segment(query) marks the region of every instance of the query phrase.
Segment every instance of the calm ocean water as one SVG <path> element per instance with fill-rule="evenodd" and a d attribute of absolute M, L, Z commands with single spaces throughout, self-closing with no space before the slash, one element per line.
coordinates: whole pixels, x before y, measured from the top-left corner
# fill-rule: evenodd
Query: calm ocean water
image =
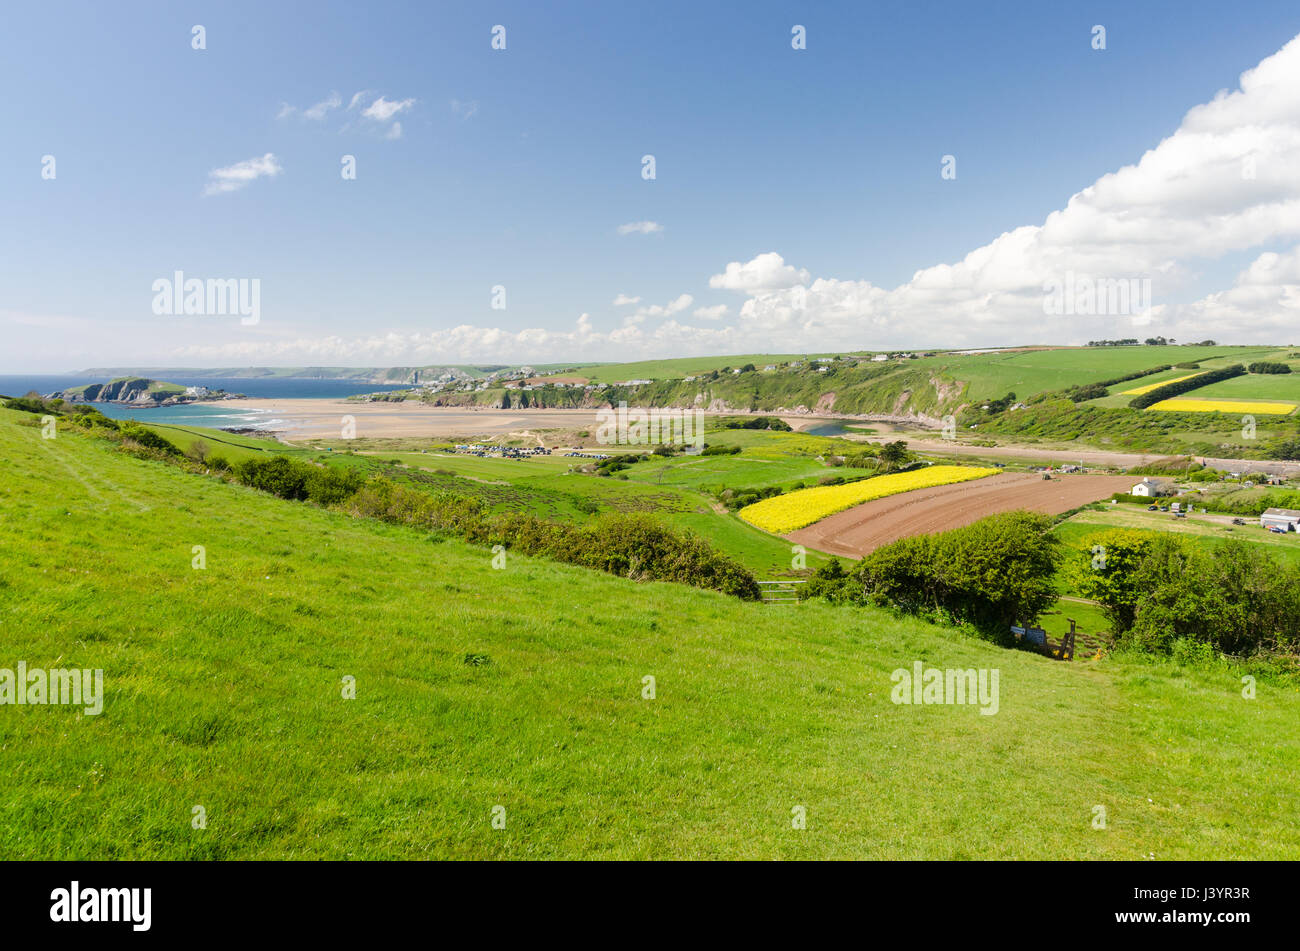
<path fill-rule="evenodd" d="M 167 381 L 185 385 L 200 385 L 246 395 L 251 398 L 336 399 L 352 395 L 405 388 L 400 386 L 351 381 L 303 379 L 225 379 L 217 378 L 195 379 L 176 376 Z M 136 408 L 119 404 L 99 403 L 93 405 L 107 416 L 118 419 L 129 418 L 175 425 L 187 424 L 217 428 L 230 427 L 273 428 L 282 421 L 265 411 L 235 410 L 222 402 L 155 408 Z M 33 390 L 43 395 L 69 387 L 98 382 L 108 382 L 106 378 L 69 375 L 42 375 L 36 376 L 0 375 L 0 395 L 21 396 Z"/>

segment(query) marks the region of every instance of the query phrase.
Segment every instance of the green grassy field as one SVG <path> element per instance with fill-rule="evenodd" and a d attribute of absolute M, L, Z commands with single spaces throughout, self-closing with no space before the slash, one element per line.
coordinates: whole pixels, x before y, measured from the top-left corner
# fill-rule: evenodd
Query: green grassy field
<path fill-rule="evenodd" d="M 4 608 L 0 665 L 103 668 L 107 700 L 99 717 L 61 706 L 0 706 L 0 858 L 59 858 L 1293 858 L 1300 856 L 1300 826 L 1290 820 L 1300 761 L 1300 693 L 1293 682 L 1264 675 L 1255 701 L 1241 699 L 1238 669 L 1117 660 L 1059 663 L 867 608 L 761 606 L 682 586 L 640 583 L 518 556 L 496 571 L 489 550 L 308 507 L 121 454 L 108 442 L 66 433 L 43 441 L 28 415 L 0 410 L 0 584 Z M 993 717 L 968 706 L 903 706 L 890 703 L 890 672 L 921 660 L 928 666 L 999 669 L 1000 705 Z M 792 829 L 793 807 L 807 809 L 807 829 Z M 205 546 L 206 568 L 192 568 L 194 545 Z M 1095 806 L 1106 807 L 1106 829 L 1092 828 Z M 355 677 L 356 699 L 342 698 L 343 678 Z M 206 829 L 191 827 L 196 805 L 206 811 Z M 655 677 L 655 699 L 643 698 L 644 678 Z M 492 828 L 495 807 L 504 809 L 505 829 Z"/>
<path fill-rule="evenodd" d="M 795 361 L 805 363 L 811 359 L 831 355 L 822 353 L 808 354 L 756 354 L 702 357 L 693 357 L 614 364 L 583 365 L 575 368 L 573 373 L 594 382 L 614 383 L 632 379 L 647 379 L 652 380 L 675 379 L 722 369 L 726 367 L 739 368 L 753 363 L 759 371 L 766 366 Z"/>
<path fill-rule="evenodd" d="M 972 400 L 998 398 L 1011 391 L 1024 398 L 1036 393 L 1115 377 L 1161 365 L 1190 361 L 1200 362 L 1219 357 L 1230 357 L 1229 362 L 1249 361 L 1276 352 L 1275 348 L 1168 346 L 1138 346 L 1134 347 L 1071 348 L 960 356 L 940 355 L 915 362 L 922 366 L 942 367 L 947 376 L 970 383 L 965 394 Z M 1148 380 L 1130 382 L 1117 389 L 1128 389 Z M 1166 371 L 1171 378 L 1190 371 Z M 1162 375 L 1151 375 L 1150 382 L 1158 379 Z"/>
<path fill-rule="evenodd" d="M 381 450 L 382 441 L 370 440 L 360 453 L 317 454 L 315 458 L 336 465 L 354 466 L 436 490 L 450 490 L 478 497 L 495 508 L 527 512 L 547 518 L 577 521 L 590 518 L 595 511 L 633 511 L 651 513 L 673 526 L 694 531 L 765 579 L 791 575 L 793 555 L 789 543 L 753 528 L 720 507 L 713 493 L 723 488 L 742 489 L 778 485 L 784 488 L 832 474 L 861 474 L 858 470 L 830 468 L 816 454 L 842 453 L 853 448 L 844 441 L 795 433 L 742 430 L 709 431 L 708 443 L 743 447 L 741 455 L 648 457 L 612 479 L 571 471 L 592 463 L 589 459 L 567 457 L 563 453 L 512 460 L 438 450 L 389 452 Z M 807 570 L 814 570 L 828 559 L 821 552 L 806 551 L 804 557 Z M 627 448 L 598 446 L 591 449 L 613 455 Z M 391 468 L 390 460 L 408 468 Z"/>
<path fill-rule="evenodd" d="M 1245 517 L 1245 526 L 1230 525 L 1231 516 L 1211 513 L 1208 517 L 1198 513 L 1180 520 L 1169 513 L 1149 512 L 1142 507 L 1128 504 L 1118 504 L 1101 511 L 1085 509 L 1056 527 L 1055 532 L 1066 541 L 1079 544 L 1089 535 L 1108 528 L 1129 528 L 1173 533 L 1199 544 L 1211 545 L 1226 539 L 1240 540 L 1259 546 L 1272 558 L 1286 564 L 1300 563 L 1300 536 L 1275 534 L 1259 527 L 1258 518 Z"/>
<path fill-rule="evenodd" d="M 239 435 L 209 428 L 152 423 L 146 426 L 163 436 L 183 451 L 188 452 L 196 442 L 203 442 L 212 454 L 222 456 L 232 463 L 245 459 L 261 457 L 268 453 L 282 453 L 297 457 L 316 456 L 308 451 L 288 446 L 274 439 Z"/>
<path fill-rule="evenodd" d="M 1255 399 L 1279 401 L 1300 401 L 1300 372 L 1293 372 L 1289 374 L 1248 374 L 1221 381 L 1184 394 L 1186 398 L 1209 399 Z M 1294 370 L 1300 370 L 1299 365 Z"/>

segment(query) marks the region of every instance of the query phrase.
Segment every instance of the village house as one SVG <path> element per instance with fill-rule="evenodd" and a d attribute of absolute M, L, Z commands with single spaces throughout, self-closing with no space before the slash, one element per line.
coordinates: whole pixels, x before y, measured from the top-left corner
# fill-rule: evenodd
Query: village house
<path fill-rule="evenodd" d="M 1149 478 L 1144 478 L 1141 482 L 1133 486 L 1131 490 L 1131 495 L 1142 497 L 1149 497 L 1153 498 L 1161 495 L 1168 494 L 1168 490 L 1165 485 Z"/>

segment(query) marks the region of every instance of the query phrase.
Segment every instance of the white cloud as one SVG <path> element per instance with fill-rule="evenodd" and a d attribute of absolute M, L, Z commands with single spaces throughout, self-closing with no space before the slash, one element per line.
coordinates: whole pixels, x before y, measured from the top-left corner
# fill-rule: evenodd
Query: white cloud
<path fill-rule="evenodd" d="M 733 328 L 706 330 L 684 327 L 671 320 L 649 332 L 638 326 L 620 327 L 608 332 L 594 332 L 589 314 L 583 313 L 569 332 L 532 328 L 516 331 L 500 328 L 463 325 L 433 332 L 386 332 L 363 337 L 304 337 L 285 339 L 260 338 L 210 345 L 191 345 L 172 350 L 165 359 L 240 364 L 279 364 L 394 365 L 406 363 L 475 362 L 489 359 L 495 362 L 537 362 L 551 356 L 563 361 L 578 359 L 619 359 L 649 352 L 679 353 L 686 347 L 714 353 L 742 352 L 744 342 Z"/>
<path fill-rule="evenodd" d="M 396 101 L 387 100 L 381 95 L 362 111 L 362 116 L 382 122 L 386 122 L 394 116 L 411 108 L 416 100 L 412 98 Z"/>
<path fill-rule="evenodd" d="M 478 110 L 479 104 L 476 100 L 467 102 L 454 99 L 450 103 L 452 111 L 463 119 L 467 120 L 474 116 Z"/>
<path fill-rule="evenodd" d="M 619 293 L 612 302 L 613 306 L 619 307 L 639 303 L 642 298 L 638 296 L 634 297 Z"/>
<path fill-rule="evenodd" d="M 623 224 L 619 226 L 617 230 L 620 235 L 637 234 L 646 234 L 661 233 L 664 229 L 662 225 L 653 221 L 640 221 Z"/>
<path fill-rule="evenodd" d="M 400 122 L 394 122 L 385 136 L 386 139 L 393 140 L 402 138 L 403 130 Z"/>
<path fill-rule="evenodd" d="M 889 290 L 865 280 L 816 279 L 804 289 L 807 271 L 793 272 L 774 251 L 743 264 L 733 262 L 709 284 L 751 294 L 740 310 L 739 325 L 754 341 L 811 347 L 925 344 L 955 346 L 1034 339 L 1076 343 L 1104 336 L 1127 336 L 1125 329 L 1183 327 L 1180 337 L 1263 340 L 1279 332 L 1260 327 L 1258 311 L 1244 311 L 1247 299 L 1268 299 L 1284 309 L 1297 283 L 1284 280 L 1286 261 L 1263 257 L 1232 290 L 1189 304 L 1178 304 L 1207 260 L 1300 237 L 1300 48 L 1300 36 L 1241 77 L 1241 88 L 1190 110 L 1177 130 L 1134 163 L 1106 176 L 1076 194 L 1041 224 L 1017 227 L 954 263 L 919 269 L 908 282 Z M 1045 285 L 1064 281 L 1069 274 L 1077 280 L 1149 279 L 1157 305 L 1148 313 L 1117 317 L 1048 317 L 1043 309 Z M 1254 281 L 1253 273 L 1277 271 L 1276 281 Z"/>
<path fill-rule="evenodd" d="M 1300 246 L 1286 253 L 1266 252 L 1254 260 L 1237 278 L 1232 288 L 1206 296 L 1190 305 L 1178 320 L 1176 339 L 1203 339 L 1207 335 L 1197 331 L 1207 324 L 1254 329 L 1259 339 L 1279 343 L 1291 343 L 1300 337 Z"/>
<path fill-rule="evenodd" d="M 328 112 L 341 106 L 342 102 L 341 98 L 337 92 L 332 92 L 329 97 L 299 112 L 296 106 L 283 102 L 276 118 L 285 119 L 299 113 L 304 119 L 317 121 L 325 119 Z"/>
<path fill-rule="evenodd" d="M 231 192 L 239 190 L 261 177 L 274 177 L 282 172 L 282 168 L 273 153 L 268 153 L 259 158 L 255 157 L 224 168 L 215 169 L 209 173 L 209 180 L 203 192 L 205 196 Z"/>
<path fill-rule="evenodd" d="M 1082 342 L 1097 338 L 1160 333 L 1183 340 L 1211 338 L 1240 342 L 1292 343 L 1300 321 L 1300 47 L 1300 37 L 1241 76 L 1240 86 L 1188 111 L 1176 130 L 1130 164 L 1079 190 L 1040 223 L 1018 226 L 956 261 L 925 267 L 897 287 L 881 287 L 861 278 L 816 277 L 770 250 L 746 262 L 730 262 L 708 285 L 748 295 L 733 319 L 703 327 L 679 323 L 687 293 L 666 304 L 638 309 L 629 325 L 598 333 L 585 313 L 572 331 L 461 327 L 427 333 L 390 333 L 358 338 L 251 339 L 244 343 L 172 354 L 219 361 L 374 364 L 420 362 L 622 360 L 699 353 L 797 352 L 865 347 L 967 347 L 1032 342 Z M 1081 279 L 1150 278 L 1157 304 L 1149 313 L 1127 317 L 1051 317 L 1043 311 L 1045 285 L 1070 273 Z M 1245 251 L 1254 258 L 1226 289 L 1212 293 L 1192 292 L 1208 263 Z M 635 222 L 618 228 L 620 234 L 662 232 L 655 222 Z M 702 322 L 722 321 L 702 306 L 693 315 Z"/>
<path fill-rule="evenodd" d="M 350 111 L 356 107 L 367 97 L 371 94 L 371 90 L 360 90 L 353 95 L 350 100 L 347 109 Z"/>
<path fill-rule="evenodd" d="M 730 262 L 723 273 L 713 275 L 709 281 L 709 287 L 753 293 L 782 289 L 806 283 L 810 276 L 808 271 L 786 265 L 781 255 L 775 252 L 767 252 L 758 255 L 747 263 Z"/>
<path fill-rule="evenodd" d="M 724 304 L 697 308 L 692 314 L 698 318 L 708 320 L 719 320 L 726 316 L 729 310 L 728 305 Z"/>
<path fill-rule="evenodd" d="M 339 107 L 342 101 L 338 93 L 334 91 L 327 99 L 317 103 L 304 111 L 303 115 L 305 119 L 318 120 L 324 119 L 327 113 L 331 110 Z"/>
<path fill-rule="evenodd" d="M 692 295 L 684 293 L 664 305 L 653 305 L 638 308 L 635 313 L 642 318 L 670 316 L 680 312 L 690 307 L 694 300 Z"/>

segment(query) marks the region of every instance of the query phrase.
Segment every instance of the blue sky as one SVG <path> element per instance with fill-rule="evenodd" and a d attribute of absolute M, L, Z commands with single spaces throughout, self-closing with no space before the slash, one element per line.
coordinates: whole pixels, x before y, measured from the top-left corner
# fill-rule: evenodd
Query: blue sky
<path fill-rule="evenodd" d="M 4 148 L 0 150 L 0 328 L 8 339 L 0 371 L 65 371 L 92 364 L 417 363 L 478 359 L 623 359 L 721 350 L 888 346 L 1078 342 L 1121 325 L 1025 327 L 1022 320 L 990 321 L 984 340 L 972 340 L 946 304 L 921 334 L 918 312 L 868 302 L 865 287 L 896 289 L 921 269 L 956 261 L 1013 229 L 1037 225 L 1100 177 L 1135 162 L 1178 129 L 1185 115 L 1300 34 L 1300 6 L 1292 2 L 1184 3 L 891 3 L 31 4 L 9 9 L 0 48 Z M 855 282 L 858 314 L 833 307 L 801 323 L 740 313 L 755 289 L 709 286 L 728 265 L 771 252 L 808 278 Z M 260 279 L 261 321 L 154 316 L 150 283 L 179 269 L 192 276 Z M 1288 254 L 1295 238 L 1276 225 L 1223 246 L 1178 257 L 1177 305 L 1223 290 L 1263 252 Z M 280 171 L 231 192 L 204 195 L 213 171 L 270 154 Z M 384 122 L 361 115 L 376 101 L 408 104 Z M 672 314 L 637 314 L 635 309 L 691 298 Z M 619 235 L 620 224 L 655 221 L 658 233 Z M 791 50 L 791 25 L 807 27 L 807 50 Z M 652 336 L 665 319 L 701 330 Z M 340 104 L 313 120 L 302 112 L 337 96 Z M 340 178 L 342 155 L 356 156 L 357 179 Z M 1093 24 L 1106 26 L 1107 50 L 1091 49 Z M 507 49 L 490 49 L 493 25 L 506 26 Z M 641 179 L 641 156 L 655 155 L 657 179 Z M 191 25 L 204 25 L 207 49 L 191 49 Z M 939 177 L 944 154 L 956 156 L 956 180 Z M 506 309 L 490 308 L 492 286 L 506 286 Z M 57 177 L 41 179 L 42 155 L 55 156 Z M 1204 318 L 1205 326 L 1229 338 L 1236 326 Z M 724 318 L 693 315 L 724 304 Z M 614 307 L 617 294 L 641 301 Z"/>

